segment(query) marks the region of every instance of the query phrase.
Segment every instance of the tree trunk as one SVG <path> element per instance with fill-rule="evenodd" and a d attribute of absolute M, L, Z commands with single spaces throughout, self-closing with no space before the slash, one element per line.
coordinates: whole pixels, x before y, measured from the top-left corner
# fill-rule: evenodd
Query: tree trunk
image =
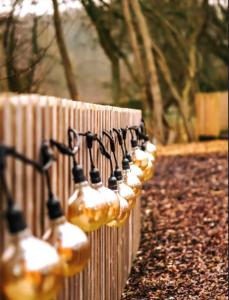
<path fill-rule="evenodd" d="M 164 141 L 163 115 L 163 109 L 162 98 L 158 79 L 156 67 L 154 58 L 153 54 L 151 50 L 152 49 L 150 33 L 149 32 L 145 18 L 141 10 L 140 4 L 139 4 L 138 0 L 129 0 L 129 2 L 132 6 L 134 12 L 136 16 L 139 29 L 143 42 L 145 55 L 146 57 L 147 79 L 149 86 L 149 90 L 151 94 L 153 101 L 153 123 L 154 127 L 155 135 L 158 140 L 163 143 Z"/>
<path fill-rule="evenodd" d="M 189 142 L 193 141 L 194 139 L 192 128 L 192 124 L 189 123 L 189 112 L 188 114 L 186 107 L 185 109 L 185 105 L 184 102 L 179 102 L 178 100 L 177 105 L 178 103 L 178 108 L 180 112 L 180 114 L 182 118 L 183 123 L 187 136 Z"/>
<path fill-rule="evenodd" d="M 141 53 L 138 44 L 137 36 L 135 31 L 134 24 L 133 26 L 128 0 L 122 0 L 123 12 L 129 35 L 131 45 L 133 52 L 136 65 L 136 69 L 135 73 L 138 73 L 138 77 L 139 75 L 142 83 L 144 80 L 144 76 L 143 67 L 141 59 Z"/>
<path fill-rule="evenodd" d="M 181 116 L 184 127 L 188 140 L 189 141 L 193 141 L 194 139 L 192 124 L 189 124 L 189 110 L 190 110 L 188 106 L 189 101 L 188 101 L 190 89 L 192 85 L 193 75 L 194 74 L 193 67 L 188 67 L 191 72 L 190 76 L 186 79 L 186 82 L 183 90 L 182 93 L 179 92 L 173 81 L 170 70 L 167 63 L 165 58 L 159 47 L 156 44 L 154 40 L 152 40 L 152 45 L 153 49 L 157 55 L 157 61 L 163 76 L 170 89 L 171 93 L 174 98 L 176 104 Z M 195 62 L 193 59 L 193 53 L 190 57 L 192 58 L 191 62 L 192 63 L 190 64 L 195 66 Z"/>
<path fill-rule="evenodd" d="M 120 65 L 118 57 L 117 59 L 113 60 L 111 64 L 112 72 L 112 95 L 113 103 L 117 106 L 119 106 L 120 100 L 121 85 L 120 78 Z"/>
<path fill-rule="evenodd" d="M 54 12 L 54 16 L 53 16 L 55 28 L 57 42 L 65 73 L 66 80 L 71 99 L 76 100 L 78 99 L 78 92 L 75 80 L 72 66 L 65 42 L 61 22 L 61 17 L 59 11 L 58 5 L 58 1 L 56 0 L 52 0 L 53 4 Z"/>
<path fill-rule="evenodd" d="M 134 56 L 135 64 L 136 64 L 135 71 L 135 77 L 140 78 L 139 83 L 140 81 L 141 94 L 141 98 L 144 104 L 144 110 L 147 114 L 149 110 L 149 107 L 146 95 L 146 90 L 145 77 L 142 60 L 141 55 L 141 51 L 138 42 L 138 40 L 132 20 L 129 3 L 128 0 L 122 0 L 123 12 L 128 31 L 130 40 L 130 42 Z"/>

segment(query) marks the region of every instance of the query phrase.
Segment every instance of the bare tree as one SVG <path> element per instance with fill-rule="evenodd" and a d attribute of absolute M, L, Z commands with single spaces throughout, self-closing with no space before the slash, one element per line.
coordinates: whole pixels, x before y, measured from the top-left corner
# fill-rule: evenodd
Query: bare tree
<path fill-rule="evenodd" d="M 160 19 L 164 27 L 165 27 L 164 32 L 166 39 L 173 48 L 177 49 L 178 60 L 182 68 L 182 79 L 183 83 L 181 86 L 180 82 L 175 82 L 173 74 L 174 72 L 168 62 L 168 58 L 159 45 L 158 40 L 154 35 L 154 31 L 152 29 L 151 40 L 152 51 L 155 55 L 155 57 L 163 78 L 164 79 L 176 105 L 183 121 L 184 128 L 187 135 L 188 141 L 194 140 L 194 132 L 191 120 L 191 118 L 193 111 L 193 94 L 196 83 L 197 71 L 198 69 L 197 54 L 199 38 L 203 33 L 206 27 L 207 16 L 206 11 L 206 6 L 209 6 L 208 2 L 204 0 L 200 5 L 195 4 L 196 11 L 195 14 L 196 18 L 195 22 L 195 26 L 192 26 L 193 22 L 193 15 L 186 17 L 187 21 L 186 22 L 189 30 L 187 35 L 183 34 L 183 35 L 170 23 L 168 19 L 162 17 L 160 13 L 152 9 L 151 12 L 153 16 L 157 15 Z M 190 4 L 187 0 L 187 4 L 183 2 L 183 6 L 187 8 Z"/>
<path fill-rule="evenodd" d="M 152 47 L 151 38 L 147 23 L 138 1 L 139 0 L 131 0 L 129 2 L 132 7 L 133 11 L 135 14 L 140 34 L 143 41 L 144 50 L 146 62 L 145 66 L 147 74 L 148 91 L 153 99 L 153 120 L 154 132 L 155 136 L 160 142 L 164 142 L 165 136 L 164 138 L 163 119 L 163 110 L 162 97 L 158 77 L 154 56 L 152 51 Z"/>
<path fill-rule="evenodd" d="M 70 59 L 66 44 L 64 38 L 63 30 L 62 27 L 61 18 L 58 5 L 58 1 L 56 0 L 52 0 L 53 4 L 54 12 L 54 16 L 53 16 L 55 28 L 56 36 L 56 38 L 62 62 L 65 73 L 66 80 L 68 88 L 70 95 L 73 100 L 77 100 L 78 98 L 78 92 L 75 78 L 72 65 Z"/>

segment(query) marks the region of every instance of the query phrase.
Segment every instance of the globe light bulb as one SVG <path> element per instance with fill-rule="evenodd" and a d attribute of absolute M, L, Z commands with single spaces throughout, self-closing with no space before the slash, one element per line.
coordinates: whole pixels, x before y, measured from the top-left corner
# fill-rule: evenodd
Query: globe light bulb
<path fill-rule="evenodd" d="M 2 279 L 3 292 L 9 300 L 49 300 L 55 298 L 61 286 L 62 279 L 61 274 L 61 260 L 56 250 L 49 244 L 33 236 L 30 231 L 26 226 L 23 220 L 22 214 L 18 209 L 11 213 L 10 222 L 11 242 L 3 254 L 1 259 Z"/>
<path fill-rule="evenodd" d="M 127 200 L 127 201 L 129 205 L 130 209 L 135 206 L 136 201 L 137 197 L 133 189 L 128 185 L 124 181 L 122 172 L 120 169 L 116 169 L 114 173 L 115 173 L 115 177 L 117 178 L 118 186 L 118 191 L 121 197 L 122 197 Z"/>
<path fill-rule="evenodd" d="M 83 171 L 81 167 L 77 165 L 73 169 L 73 173 L 75 184 L 75 191 L 68 201 L 68 220 L 73 224 L 79 226 L 82 230 L 86 232 L 90 232 L 99 229 L 102 225 L 106 223 L 109 207 L 105 200 L 99 192 L 91 187 L 88 182 L 84 176 Z"/>
<path fill-rule="evenodd" d="M 142 188 L 142 184 L 140 180 L 136 175 L 131 172 L 130 167 L 129 159 L 126 157 L 125 157 L 122 162 L 123 174 L 123 178 L 125 183 L 133 190 L 136 197 L 136 198 L 140 196 Z M 135 204 L 135 203 L 130 207 L 133 208 Z M 142 173 L 141 169 L 140 170 Z"/>
<path fill-rule="evenodd" d="M 129 164 L 130 165 L 130 169 L 131 173 L 138 177 L 141 183 L 145 182 L 144 181 L 144 174 L 142 170 L 140 169 L 142 168 L 140 168 L 131 161 Z"/>
<path fill-rule="evenodd" d="M 118 217 L 120 210 L 120 205 L 119 200 L 115 192 L 108 188 L 104 186 L 101 180 L 101 178 L 100 173 L 98 169 L 94 168 L 95 169 L 91 170 L 90 175 L 92 187 L 100 193 L 105 200 L 109 208 L 108 209 L 106 224 L 114 220 Z"/>
<path fill-rule="evenodd" d="M 142 184 L 144 181 L 144 174 L 140 167 L 139 167 L 135 164 L 134 164 L 131 156 L 127 151 L 126 156 L 127 160 L 128 158 L 129 163 L 129 167 L 131 174 L 135 175 L 135 177 L 136 175 Z"/>
<path fill-rule="evenodd" d="M 133 141 L 132 142 L 132 156 L 131 154 L 134 164 L 141 168 L 142 171 L 144 171 L 148 165 L 148 159 L 146 153 L 140 149 L 141 148 L 137 145 L 137 141 L 135 140 Z"/>
<path fill-rule="evenodd" d="M 157 148 L 155 145 L 148 140 L 147 140 L 144 145 L 145 149 L 145 151 L 152 155 L 155 159 L 156 158 Z"/>
<path fill-rule="evenodd" d="M 142 188 L 142 184 L 138 177 L 132 173 L 131 173 L 130 169 L 128 170 L 124 170 L 123 173 L 124 182 L 134 191 L 136 197 L 139 197 L 141 194 Z"/>
<path fill-rule="evenodd" d="M 78 227 L 68 222 L 65 217 L 61 208 L 60 203 L 58 200 L 52 198 L 48 201 L 48 205 L 50 222 L 50 227 L 44 235 L 43 240 L 51 244 L 57 251 L 61 259 L 62 265 L 62 274 L 65 276 L 72 276 L 82 271 L 86 264 L 89 258 L 90 252 L 90 248 L 88 239 L 85 233 Z"/>
<path fill-rule="evenodd" d="M 130 208 L 128 203 L 127 200 L 120 195 L 118 189 L 118 185 L 116 177 L 112 176 L 109 179 L 108 184 L 109 188 L 114 192 L 119 202 L 119 213 L 115 220 L 114 220 L 109 223 L 107 223 L 107 226 L 112 227 L 119 227 L 123 225 L 124 225 L 130 214 Z"/>
<path fill-rule="evenodd" d="M 144 171 L 144 181 L 148 181 L 148 180 L 152 179 L 154 172 L 154 163 L 155 159 L 154 158 L 150 153 L 146 152 L 145 152 L 148 159 L 148 164 L 145 170 Z"/>

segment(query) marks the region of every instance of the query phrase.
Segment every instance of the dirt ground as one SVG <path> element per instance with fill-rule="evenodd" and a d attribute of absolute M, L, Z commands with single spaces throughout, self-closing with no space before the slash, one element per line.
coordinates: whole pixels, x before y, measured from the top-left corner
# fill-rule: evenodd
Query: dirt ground
<path fill-rule="evenodd" d="M 144 300 L 148 299 L 161 300 L 192 300 L 223 300 L 228 298 L 227 247 L 228 235 L 227 218 L 227 153 L 214 153 L 210 151 L 199 151 L 200 154 L 182 156 L 178 155 L 166 156 L 159 156 L 156 165 L 156 173 L 154 179 L 146 184 L 144 193 L 142 197 L 142 234 L 140 247 L 121 300 Z"/>

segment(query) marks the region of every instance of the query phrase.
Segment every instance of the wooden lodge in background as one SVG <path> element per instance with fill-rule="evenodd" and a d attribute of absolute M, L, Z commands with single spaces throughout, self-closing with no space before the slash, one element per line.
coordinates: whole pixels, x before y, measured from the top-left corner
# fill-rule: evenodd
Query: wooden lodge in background
<path fill-rule="evenodd" d="M 215 92 L 213 93 L 197 93 L 195 98 L 196 118 L 196 134 L 199 139 L 207 139 L 223 137 L 223 136 L 228 130 L 228 92 Z"/>

